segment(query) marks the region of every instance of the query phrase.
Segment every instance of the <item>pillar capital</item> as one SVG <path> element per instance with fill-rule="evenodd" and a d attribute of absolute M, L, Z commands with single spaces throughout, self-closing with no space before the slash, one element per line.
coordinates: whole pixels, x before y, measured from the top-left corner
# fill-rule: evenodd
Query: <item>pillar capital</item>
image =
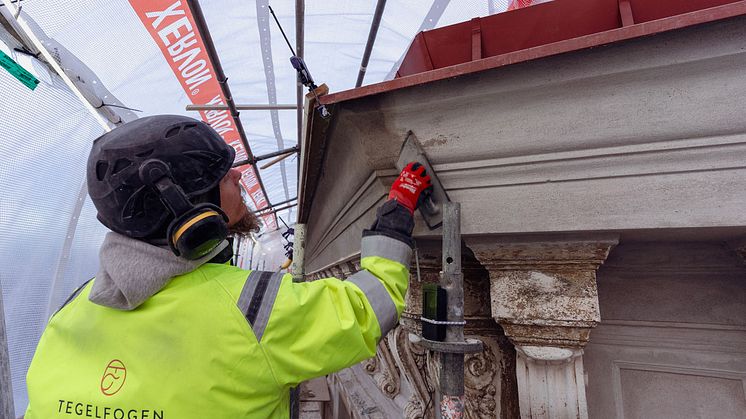
<path fill-rule="evenodd" d="M 617 237 L 608 235 L 576 236 L 534 236 L 467 239 L 467 243 L 479 261 L 489 272 L 492 316 L 504 329 L 507 336 L 518 346 L 582 347 L 587 343 L 590 331 L 600 320 L 596 282 L 596 270 L 604 262 L 610 251 L 618 242 Z"/>
<path fill-rule="evenodd" d="M 524 358 L 525 362 L 547 365 L 562 365 L 572 363 L 584 353 L 582 349 L 539 346 L 515 346 L 516 352 Z"/>
<path fill-rule="evenodd" d="M 488 237 L 482 236 L 466 239 L 468 247 L 472 249 L 482 265 L 489 270 L 534 270 L 597 269 L 606 259 L 610 250 L 618 243 L 618 237 L 614 235 L 596 235 L 526 236 L 511 237 L 513 236 Z"/>

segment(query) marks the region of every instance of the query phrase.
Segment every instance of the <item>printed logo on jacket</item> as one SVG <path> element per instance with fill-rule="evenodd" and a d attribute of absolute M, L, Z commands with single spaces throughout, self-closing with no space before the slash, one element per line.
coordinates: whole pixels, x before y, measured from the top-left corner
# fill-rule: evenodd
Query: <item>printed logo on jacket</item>
<path fill-rule="evenodd" d="M 107 366 L 102 377 L 100 388 L 102 393 L 107 396 L 111 396 L 117 393 L 124 385 L 126 378 L 126 368 L 120 360 L 114 358 Z"/>
<path fill-rule="evenodd" d="M 78 417 L 84 417 L 102 419 L 165 419 L 164 410 L 121 407 L 122 406 L 102 406 L 91 402 L 73 401 L 60 399 L 58 402 L 58 413 Z M 120 359 L 113 359 L 106 366 L 100 381 L 99 388 L 102 394 L 108 397 L 114 396 L 122 390 L 125 384 L 127 376 L 127 370 L 125 365 Z"/>

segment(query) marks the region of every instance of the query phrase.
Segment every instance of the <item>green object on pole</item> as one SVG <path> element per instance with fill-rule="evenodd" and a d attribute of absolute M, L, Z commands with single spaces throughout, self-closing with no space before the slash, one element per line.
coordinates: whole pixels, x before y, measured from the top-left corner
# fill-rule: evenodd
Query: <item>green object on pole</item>
<path fill-rule="evenodd" d="M 0 51 L 0 65 L 8 71 L 12 75 L 22 83 L 32 90 L 36 88 L 40 81 L 32 74 L 21 66 L 3 51 Z"/>

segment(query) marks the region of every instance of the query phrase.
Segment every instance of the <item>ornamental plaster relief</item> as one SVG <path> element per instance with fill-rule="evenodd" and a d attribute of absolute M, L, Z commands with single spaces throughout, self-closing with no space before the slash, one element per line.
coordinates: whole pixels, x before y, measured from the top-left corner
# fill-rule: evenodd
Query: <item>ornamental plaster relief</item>
<path fill-rule="evenodd" d="M 412 264 L 409 290 L 406 297 L 406 307 L 399 325 L 380 342 L 375 357 L 360 364 L 368 380 L 352 380 L 346 375 L 329 379 L 330 385 L 339 385 L 343 382 L 350 386 L 364 385 L 367 391 L 357 391 L 349 388 L 338 391 L 341 396 L 356 399 L 344 401 L 347 406 L 365 406 L 368 410 L 374 403 L 372 399 L 365 402 L 363 395 L 372 388 L 390 401 L 387 409 L 399 409 L 388 413 L 395 417 L 402 415 L 408 419 L 433 418 L 437 398 L 435 392 L 439 385 L 439 355 L 412 343 L 409 335 L 421 333 L 420 321 L 422 302 L 421 285 L 426 283 L 439 281 L 440 261 L 439 243 L 418 242 L 419 278 L 414 260 Z M 515 418 L 518 413 L 515 372 L 515 352 L 512 345 L 490 315 L 489 274 L 476 260 L 469 250 L 465 248 L 463 266 L 465 289 L 466 336 L 478 338 L 484 342 L 484 353 L 466 355 L 464 363 L 467 418 Z M 345 278 L 360 269 L 359 260 L 353 258 L 307 276 L 313 280 L 331 276 Z M 365 417 L 362 411 L 357 416 Z"/>

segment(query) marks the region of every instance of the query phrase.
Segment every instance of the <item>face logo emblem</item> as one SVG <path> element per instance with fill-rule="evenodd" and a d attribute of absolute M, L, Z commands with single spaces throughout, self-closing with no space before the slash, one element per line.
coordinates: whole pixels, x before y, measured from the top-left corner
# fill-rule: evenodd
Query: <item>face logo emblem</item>
<path fill-rule="evenodd" d="M 114 359 L 107 365 L 100 383 L 100 388 L 102 393 L 107 396 L 111 396 L 120 391 L 124 384 L 127 372 L 125 366 L 120 360 Z"/>

